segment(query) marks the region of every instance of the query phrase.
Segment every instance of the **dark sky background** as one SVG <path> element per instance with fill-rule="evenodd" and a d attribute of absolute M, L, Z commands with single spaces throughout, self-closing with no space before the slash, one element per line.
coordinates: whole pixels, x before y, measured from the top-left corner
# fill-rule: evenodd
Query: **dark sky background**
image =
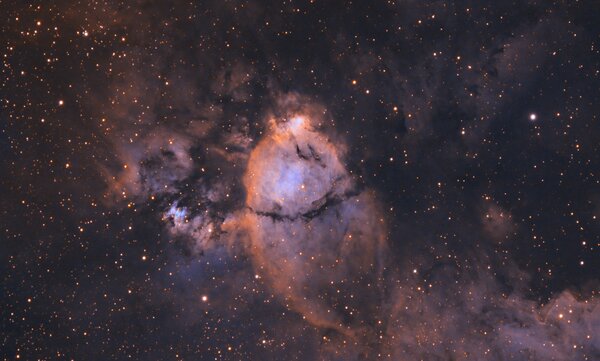
<path fill-rule="evenodd" d="M 600 4 L 596 1 L 171 1 L 59 1 L 0 1 L 0 171 L 0 352 L 3 360 L 554 360 L 600 360 L 600 91 Z"/>

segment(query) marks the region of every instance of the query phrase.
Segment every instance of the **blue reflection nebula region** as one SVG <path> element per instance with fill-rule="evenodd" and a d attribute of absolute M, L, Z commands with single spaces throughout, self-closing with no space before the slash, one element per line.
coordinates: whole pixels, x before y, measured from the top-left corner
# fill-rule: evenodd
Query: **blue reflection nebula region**
<path fill-rule="evenodd" d="M 185 221 L 187 217 L 188 213 L 187 209 L 184 207 L 179 208 L 177 202 L 176 202 L 171 205 L 171 206 L 169 210 L 166 214 L 168 218 L 172 218 L 172 219 L 175 224 L 179 224 L 185 222 Z"/>
<path fill-rule="evenodd" d="M 304 170 L 301 164 L 296 162 L 292 163 L 283 163 L 278 174 L 278 179 L 275 184 L 274 195 L 276 200 L 280 201 L 292 199 L 296 196 L 302 187 L 304 180 Z"/>

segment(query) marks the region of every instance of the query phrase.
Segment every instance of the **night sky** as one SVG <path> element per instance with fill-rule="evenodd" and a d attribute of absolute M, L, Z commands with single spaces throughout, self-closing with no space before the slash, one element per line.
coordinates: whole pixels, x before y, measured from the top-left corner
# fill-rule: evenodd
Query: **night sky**
<path fill-rule="evenodd" d="M 600 356 L 600 5 L 598 1 L 419 1 L 415 0 L 205 1 L 8 1 L 0 1 L 0 353 L 3 360 L 308 360 L 488 361 L 515 360 L 598 361 Z"/>

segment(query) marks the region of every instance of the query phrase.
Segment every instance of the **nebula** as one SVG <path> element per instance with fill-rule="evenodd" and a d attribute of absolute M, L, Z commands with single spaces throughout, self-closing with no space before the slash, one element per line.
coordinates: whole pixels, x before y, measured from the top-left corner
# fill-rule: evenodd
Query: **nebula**
<path fill-rule="evenodd" d="M 243 123 L 218 141 L 209 141 L 202 133 L 164 132 L 164 137 L 150 136 L 144 139 L 145 151 L 129 152 L 133 165 L 123 170 L 116 179 L 118 198 L 124 189 L 139 198 L 157 197 L 164 201 L 161 218 L 170 237 L 185 240 L 194 260 L 220 263 L 243 259 L 250 261 L 245 270 L 281 306 L 299 316 L 302 327 L 310 326 L 321 343 L 310 346 L 320 358 L 335 360 L 372 360 L 383 354 L 394 359 L 444 360 L 469 355 L 481 360 L 495 361 L 509 359 L 554 360 L 588 359 L 600 349 L 594 331 L 598 324 L 600 305 L 593 295 L 577 295 L 566 290 L 551 298 L 545 306 L 528 299 L 525 281 L 529 277 L 512 264 L 497 270 L 514 281 L 508 291 L 492 272 L 479 250 L 467 258 L 470 265 L 463 268 L 446 256 L 428 260 L 420 250 L 408 255 L 413 265 L 398 252 L 391 257 L 388 224 L 378 192 L 361 185 L 356 176 L 347 169 L 348 151 L 346 140 L 324 124 L 322 107 L 295 94 L 275 94 L 276 109 L 263 115 L 265 129 L 254 140 Z M 476 209 L 484 214 L 480 219 L 482 234 L 493 244 L 501 244 L 516 231 L 511 213 L 499 206 L 487 204 Z M 208 144 L 205 149 L 221 172 L 218 178 L 205 177 L 205 171 L 211 164 L 192 164 L 194 143 Z M 227 274 L 228 286 L 249 289 L 249 283 Z M 312 343 L 310 336 L 300 336 L 296 330 L 286 336 Z M 411 241 L 404 235 L 395 239 L 396 244 Z"/>
<path fill-rule="evenodd" d="M 311 129 L 309 120 L 301 116 L 297 116 L 286 122 L 280 123 L 272 122 L 272 132 L 256 146 L 250 156 L 248 168 L 244 181 L 247 191 L 247 205 L 256 213 L 279 218 L 296 219 L 300 217 L 309 218 L 317 214 L 330 204 L 338 202 L 349 196 L 353 189 L 350 179 L 339 158 L 338 150 L 322 135 Z"/>
<path fill-rule="evenodd" d="M 381 271 L 381 253 L 384 247 L 384 221 L 378 215 L 378 209 L 372 192 L 359 189 L 343 165 L 340 150 L 323 135 L 313 128 L 310 119 L 299 115 L 285 121 L 272 121 L 269 134 L 260 141 L 250 155 L 244 181 L 247 192 L 246 204 L 248 208 L 244 222 L 250 236 L 250 250 L 256 269 L 265 274 L 274 290 L 313 325 L 333 329 L 348 335 L 353 334 L 350 325 L 358 321 L 352 317 L 345 317 L 339 309 L 341 305 L 336 299 L 344 285 L 350 286 L 357 290 L 367 283 L 376 281 Z M 329 297 L 322 294 L 335 295 Z"/>
<path fill-rule="evenodd" d="M 0 32 L 3 42 L 0 95 L 0 360 L 113 360 L 544 361 L 600 361 L 600 122 L 599 1 L 257 1 L 253 0 L 159 1 L 0 1 L 4 16 Z"/>

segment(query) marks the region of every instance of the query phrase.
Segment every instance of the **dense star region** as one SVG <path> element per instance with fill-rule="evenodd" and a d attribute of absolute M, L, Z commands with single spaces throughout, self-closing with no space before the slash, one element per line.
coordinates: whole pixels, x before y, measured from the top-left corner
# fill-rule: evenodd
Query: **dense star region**
<path fill-rule="evenodd" d="M 600 361 L 600 29 L 597 1 L 240 1 L 0 1 L 0 103 L 0 360 L 197 360 Z"/>

